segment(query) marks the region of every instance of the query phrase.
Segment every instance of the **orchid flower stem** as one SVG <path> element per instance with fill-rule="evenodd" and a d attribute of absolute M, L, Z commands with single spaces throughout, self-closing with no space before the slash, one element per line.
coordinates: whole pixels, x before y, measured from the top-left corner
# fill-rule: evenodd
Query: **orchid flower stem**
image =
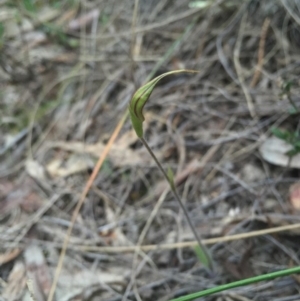
<path fill-rule="evenodd" d="M 187 221 L 193 233 L 196 240 L 197 240 L 198 244 L 202 251 L 204 253 L 208 263 L 208 267 L 211 273 L 214 269 L 214 267 L 212 259 L 207 249 L 202 243 L 200 237 L 195 228 L 184 205 L 179 196 L 175 186 L 173 182 L 172 182 L 155 155 L 146 141 L 143 137 L 140 137 L 140 139 L 143 144 L 151 156 L 162 173 L 168 182 L 170 186 L 170 188 L 175 198 L 183 211 Z"/>

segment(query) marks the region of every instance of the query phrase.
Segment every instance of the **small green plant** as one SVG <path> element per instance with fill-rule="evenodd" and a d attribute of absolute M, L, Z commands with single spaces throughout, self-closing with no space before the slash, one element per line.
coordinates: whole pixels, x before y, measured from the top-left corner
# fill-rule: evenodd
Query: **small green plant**
<path fill-rule="evenodd" d="M 198 72 L 191 70 L 177 70 L 162 74 L 146 84 L 137 90 L 132 99 L 129 106 L 129 111 L 133 127 L 137 135 L 154 160 L 168 182 L 171 190 L 175 198 L 178 202 L 183 211 L 188 222 L 198 243 L 198 245 L 195 251 L 197 256 L 202 263 L 212 270 L 214 266 L 212 259 L 206 248 L 202 243 L 200 237 L 197 233 L 181 200 L 178 194 L 175 186 L 173 173 L 171 169 L 166 172 L 152 151 L 144 138 L 143 129 L 143 124 L 144 118 L 143 113 L 143 109 L 151 94 L 156 84 L 163 78 L 168 75 L 185 72 L 192 73 Z M 169 301 L 189 301 L 234 288 L 244 286 L 263 281 L 273 280 L 273 279 L 290 275 L 300 273 L 300 266 L 292 268 L 265 274 L 218 286 L 184 296 Z M 299 152 L 300 148 L 299 139 L 299 133 L 293 134 L 275 129 L 273 131 L 274 135 L 291 143 L 294 147 L 293 151 L 288 155 L 293 155 L 295 151 Z"/>
<path fill-rule="evenodd" d="M 36 13 L 36 5 L 34 1 L 30 0 L 23 0 L 23 4 L 25 8 L 28 12 L 35 13 Z"/>
<path fill-rule="evenodd" d="M 130 103 L 129 107 L 129 111 L 133 127 L 137 135 L 149 153 L 164 176 L 168 182 L 171 190 L 175 198 L 178 202 L 180 206 L 183 211 L 187 221 L 198 243 L 198 245 L 196 249 L 196 253 L 199 259 L 212 272 L 214 267 L 212 258 L 205 246 L 202 243 L 200 237 L 197 232 L 182 201 L 181 200 L 175 186 L 173 172 L 169 167 L 168 172 L 165 171 L 155 155 L 144 138 L 143 131 L 143 124 L 144 118 L 143 113 L 143 109 L 157 83 L 163 78 L 169 75 L 179 73 L 195 73 L 198 71 L 188 70 L 177 70 L 175 71 L 167 72 L 155 78 L 151 81 L 139 88 L 135 93 Z"/>
<path fill-rule="evenodd" d="M 277 128 L 272 128 L 271 130 L 274 136 L 285 141 L 287 143 L 291 145 L 292 145 L 293 148 L 285 154 L 291 158 L 292 157 L 299 153 L 300 153 L 300 132 L 298 131 L 293 132 L 289 131 L 283 131 Z"/>

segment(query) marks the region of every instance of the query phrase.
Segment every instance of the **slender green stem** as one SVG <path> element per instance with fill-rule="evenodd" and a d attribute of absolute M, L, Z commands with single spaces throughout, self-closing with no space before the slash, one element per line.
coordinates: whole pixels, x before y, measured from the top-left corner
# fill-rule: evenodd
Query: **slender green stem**
<path fill-rule="evenodd" d="M 170 300 L 171 301 L 190 301 L 195 299 L 213 294 L 230 289 L 238 287 L 244 286 L 263 281 L 272 280 L 279 277 L 287 276 L 293 274 L 300 273 L 300 267 L 295 267 L 293 268 L 287 269 L 280 271 L 275 272 L 257 276 L 255 277 L 245 279 L 227 284 L 222 285 L 212 288 L 191 294 L 185 296 Z"/>
<path fill-rule="evenodd" d="M 171 183 L 170 179 L 160 163 L 155 155 L 146 141 L 142 136 L 140 139 L 143 144 L 144 145 L 151 156 L 168 182 L 170 186 L 172 192 L 175 198 L 183 211 L 187 221 L 197 241 L 200 248 L 201 248 L 205 255 L 207 259 L 208 265 L 210 270 L 213 271 L 214 269 L 213 261 L 207 249 L 202 243 L 200 237 L 197 232 L 189 216 L 188 212 L 185 207 L 180 198 L 175 187 L 176 186 Z"/>

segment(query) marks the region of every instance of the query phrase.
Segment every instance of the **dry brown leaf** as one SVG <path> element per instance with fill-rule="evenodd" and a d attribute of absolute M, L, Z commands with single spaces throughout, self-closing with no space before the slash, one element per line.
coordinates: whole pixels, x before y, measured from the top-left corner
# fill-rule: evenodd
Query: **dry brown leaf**
<path fill-rule="evenodd" d="M 118 167 L 131 166 L 153 165 L 153 161 L 147 152 L 142 148 L 139 150 L 134 150 L 129 147 L 136 142 L 138 138 L 133 130 L 129 130 L 119 139 L 116 142 L 112 147 L 108 155 L 109 158 L 114 166 Z M 89 168 L 93 168 L 94 164 L 90 159 L 85 157 L 86 156 L 73 155 L 66 161 L 61 158 L 55 158 L 48 163 L 46 167 L 47 172 L 53 177 L 64 177 L 87 170 Z M 105 144 L 99 142 L 95 144 L 85 144 L 81 142 L 63 141 L 49 141 L 46 145 L 46 149 L 56 148 L 67 151 L 79 154 L 89 154 L 97 158 L 98 158 L 105 148 Z M 151 114 L 146 113 L 145 130 L 149 125 L 148 119 L 151 119 Z M 155 153 L 159 160 L 162 155 L 158 152 Z"/>
<path fill-rule="evenodd" d="M 56 292 L 57 300 L 64 301 L 75 300 L 73 299 L 87 289 L 93 286 L 97 286 L 105 284 L 118 284 L 125 285 L 125 270 L 122 268 L 111 268 L 108 272 L 103 272 L 98 270 L 92 271 L 93 270 L 88 270 L 74 271 L 70 272 L 64 269 L 61 273 L 58 284 Z"/>
<path fill-rule="evenodd" d="M 73 53 L 68 52 L 64 52 L 66 53 L 59 54 L 51 60 L 54 62 L 59 63 L 63 63 L 67 64 L 74 63 L 77 59 L 77 55 Z"/>
<path fill-rule="evenodd" d="M 6 287 L 5 287 L 2 295 L 5 301 L 14 301 L 21 300 L 24 290 L 26 286 L 26 279 L 25 268 L 24 264 L 20 261 L 16 261 L 12 270 L 8 278 L 8 283 Z"/>
<path fill-rule="evenodd" d="M 55 159 L 50 162 L 46 167 L 48 173 L 53 177 L 66 177 L 86 170 L 89 168 L 93 167 L 93 163 L 90 159 L 85 156 L 81 156 L 74 154 L 76 155 L 71 155 L 67 161 L 66 163 L 63 159 Z"/>
<path fill-rule="evenodd" d="M 3 201 L 0 202 L 0 214 L 7 214 L 13 210 L 17 207 L 21 207 L 24 211 L 28 212 L 32 212 L 37 210 L 42 206 L 42 201 L 40 197 L 34 189 L 35 183 L 33 179 L 27 176 L 22 182 L 11 191 L 7 194 Z"/>
<path fill-rule="evenodd" d="M 2 254 L 0 254 L 0 266 L 8 262 L 9 262 L 14 259 L 20 254 L 21 250 L 22 249 L 16 248 L 11 250 L 10 250 Z"/>
<path fill-rule="evenodd" d="M 29 56 L 30 60 L 37 62 L 48 61 L 55 61 L 57 57 L 59 57 L 65 53 L 65 51 L 62 46 L 56 45 L 42 45 L 29 50 Z"/>
<path fill-rule="evenodd" d="M 112 283 L 119 283 L 125 281 L 124 273 L 121 268 L 116 271 L 109 271 L 105 272 L 99 271 L 83 270 L 76 272 L 69 273 L 65 271 L 63 271 L 60 277 L 60 285 L 64 286 L 73 287 L 80 287 L 84 288 L 93 285 L 103 283 L 111 284 Z"/>
<path fill-rule="evenodd" d="M 48 296 L 51 286 L 52 280 L 51 282 L 50 272 L 48 267 L 42 251 L 39 247 L 34 245 L 29 245 L 24 252 L 25 261 L 26 265 L 27 276 L 30 280 L 32 285 L 34 295 L 37 301 L 46 301 L 46 296 Z"/>
<path fill-rule="evenodd" d="M 130 149 L 126 143 L 122 144 L 118 143 L 113 145 L 110 152 L 108 156 L 112 162 L 114 166 L 118 167 L 129 166 L 141 166 L 147 164 L 153 164 L 149 155 L 143 150 L 134 150 Z M 78 156 L 74 155 L 74 157 L 72 157 L 66 162 L 61 159 L 55 159 L 50 162 L 46 167 L 48 173 L 53 176 L 65 177 L 72 174 L 80 172 L 94 166 L 92 161 L 83 156 Z M 105 147 L 104 143 L 90 144 L 86 144 L 79 142 L 72 142 L 59 141 L 55 142 L 49 142 L 48 148 L 57 148 L 79 154 L 90 154 L 98 158 L 103 151 Z M 156 156 L 160 157 L 159 152 Z"/>
<path fill-rule="evenodd" d="M 45 170 L 44 168 L 41 164 L 34 160 L 27 160 L 25 164 L 25 167 L 28 174 L 35 179 L 40 180 L 45 180 L 46 178 L 45 174 Z"/>
<path fill-rule="evenodd" d="M 288 166 L 289 161 L 289 157 L 285 154 L 293 148 L 291 144 L 286 143 L 285 141 L 274 136 L 269 138 L 260 146 L 259 150 L 262 156 L 266 161 L 275 165 L 281 166 L 285 167 Z M 292 158 L 289 166 L 292 168 L 296 168 L 300 169 L 300 154 L 298 154 L 293 157 Z"/>
<path fill-rule="evenodd" d="M 298 182 L 292 185 L 291 186 L 289 190 L 290 198 L 290 202 L 292 206 L 295 210 L 300 210 L 300 182 Z"/>
<path fill-rule="evenodd" d="M 20 34 L 20 31 L 25 32 L 33 30 L 34 27 L 33 24 L 30 19 L 26 18 L 22 18 L 20 26 L 15 19 L 10 19 L 5 22 L 5 36 L 9 38 L 12 38 Z"/>
<path fill-rule="evenodd" d="M 2 198 L 6 196 L 9 192 L 11 192 L 14 187 L 14 183 L 13 182 L 2 179 L 1 178 L 0 185 L 0 198 Z M 0 207 L 1 209 L 1 205 Z"/>
<path fill-rule="evenodd" d="M 0 16 L 0 22 L 3 22 L 7 20 L 12 19 L 15 17 L 16 10 L 15 9 L 3 6 L 1 7 Z"/>
<path fill-rule="evenodd" d="M 33 192 L 28 193 L 21 203 L 20 206 L 22 210 L 28 213 L 32 213 L 37 211 L 43 204 L 41 198 L 36 192 L 32 191 Z"/>

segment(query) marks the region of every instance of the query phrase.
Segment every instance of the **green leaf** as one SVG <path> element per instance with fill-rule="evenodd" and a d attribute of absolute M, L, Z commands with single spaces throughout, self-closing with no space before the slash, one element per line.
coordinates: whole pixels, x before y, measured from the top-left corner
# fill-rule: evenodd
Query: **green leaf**
<path fill-rule="evenodd" d="M 287 141 L 291 137 L 291 133 L 287 131 L 281 131 L 280 129 L 276 128 L 272 128 L 271 130 L 274 136 L 275 136 L 280 139 Z"/>
<path fill-rule="evenodd" d="M 135 129 L 136 133 L 139 138 L 143 137 L 143 128 L 142 124 L 144 120 L 143 111 L 144 106 L 148 100 L 157 83 L 163 78 L 169 75 L 179 73 L 196 73 L 199 71 L 190 70 L 186 70 L 182 69 L 184 70 L 177 70 L 168 72 L 161 75 L 155 78 L 149 82 L 138 89 L 133 96 L 130 102 L 129 107 L 129 111 L 132 124 L 134 129 Z"/>
<path fill-rule="evenodd" d="M 36 7 L 33 0 L 23 0 L 23 3 L 26 10 L 30 12 L 36 12 Z"/>
<path fill-rule="evenodd" d="M 287 81 L 283 83 L 282 88 L 285 93 L 289 93 L 291 89 L 294 84 L 292 81 Z"/>
<path fill-rule="evenodd" d="M 175 189 L 174 175 L 172 170 L 169 166 L 168 169 L 167 174 L 169 182 L 173 190 L 174 189 Z"/>
<path fill-rule="evenodd" d="M 295 148 L 291 150 L 286 152 L 285 155 L 290 156 L 288 157 L 292 157 L 298 154 L 299 152 L 300 154 L 300 150 L 299 150 L 296 148 Z"/>
<path fill-rule="evenodd" d="M 224 291 L 231 289 L 248 285 L 259 282 L 265 281 L 272 280 L 277 278 L 300 273 L 300 267 L 298 266 L 293 268 L 292 268 L 274 272 L 261 275 L 249 278 L 226 284 L 221 285 L 197 292 L 171 300 L 169 301 L 190 301 L 203 297 Z"/>
<path fill-rule="evenodd" d="M 210 263 L 208 259 L 205 251 L 203 250 L 202 249 L 199 245 L 198 245 L 194 247 L 194 250 L 197 256 L 199 261 L 206 267 L 208 268 L 210 267 Z"/>

